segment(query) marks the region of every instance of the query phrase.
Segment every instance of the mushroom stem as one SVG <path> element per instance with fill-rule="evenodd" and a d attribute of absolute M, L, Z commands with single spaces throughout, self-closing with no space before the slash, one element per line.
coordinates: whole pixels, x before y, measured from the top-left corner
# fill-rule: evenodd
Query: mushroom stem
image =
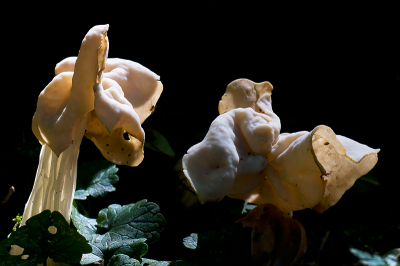
<path fill-rule="evenodd" d="M 76 125 L 73 140 L 68 148 L 57 157 L 56 155 L 47 144 L 43 145 L 41 150 L 39 163 L 33 188 L 27 203 L 26 203 L 22 221 L 20 226 L 25 225 L 27 219 L 42 212 L 44 210 L 48 209 L 52 211 L 56 210 L 60 212 L 69 223 L 70 221 L 71 207 L 76 187 L 77 169 L 77 161 L 79 153 L 79 149 L 86 127 L 88 114 Z M 22 247 L 14 246 L 10 252 L 11 255 L 20 255 L 23 251 Z"/>

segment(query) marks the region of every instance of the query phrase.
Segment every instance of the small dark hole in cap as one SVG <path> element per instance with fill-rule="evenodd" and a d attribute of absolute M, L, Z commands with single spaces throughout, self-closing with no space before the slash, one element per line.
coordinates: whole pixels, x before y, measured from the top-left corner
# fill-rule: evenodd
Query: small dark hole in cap
<path fill-rule="evenodd" d="M 123 138 L 128 141 L 130 140 L 129 135 L 129 133 L 128 132 L 124 132 L 123 134 Z"/>

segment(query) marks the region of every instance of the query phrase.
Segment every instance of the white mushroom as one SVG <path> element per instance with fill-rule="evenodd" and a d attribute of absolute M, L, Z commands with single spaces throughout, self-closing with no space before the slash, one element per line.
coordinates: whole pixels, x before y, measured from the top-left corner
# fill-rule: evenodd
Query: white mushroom
<path fill-rule="evenodd" d="M 268 155 L 268 166 L 262 171 L 266 178 L 255 188 L 242 194 L 227 195 L 234 198 L 239 198 L 258 205 L 269 203 L 274 205 L 284 212 L 312 208 L 321 213 L 338 202 L 346 190 L 350 188 L 358 178 L 366 174 L 376 165 L 378 149 L 374 149 L 343 136 L 335 135 L 332 129 L 326 126 L 319 126 L 310 132 L 301 132 L 290 134 L 282 134 L 277 143 Z"/>
<path fill-rule="evenodd" d="M 203 141 L 191 147 L 183 158 L 183 171 L 196 193 L 201 203 L 220 200 L 225 196 L 244 200 L 257 204 L 273 204 L 283 211 L 288 212 L 308 208 L 314 208 L 317 212 L 322 212 L 337 202 L 346 190 L 352 186 L 356 179 L 369 172 L 377 162 L 377 154 L 380 149 L 374 149 L 342 136 L 336 136 L 330 128 L 325 126 L 318 126 L 311 132 L 304 131 L 291 134 L 279 134 L 280 128 L 279 118 L 272 112 L 271 103 L 271 97 L 272 85 L 266 82 L 257 84 L 245 79 L 240 79 L 229 84 L 226 91 L 219 104 L 219 110 L 222 114 L 215 119 Z"/>
<path fill-rule="evenodd" d="M 139 64 L 124 59 L 108 59 L 108 25 L 98 25 L 89 30 L 82 42 L 78 57 L 68 58 L 57 64 L 55 71 L 56 76 L 39 95 L 36 111 L 32 123 L 33 132 L 42 145 L 39 164 L 33 189 L 25 208 L 21 225 L 25 224 L 26 220 L 46 209 L 59 211 L 69 223 L 72 203 L 75 190 L 79 147 L 84 135 L 92 139 L 99 148 L 106 159 L 118 164 L 136 166 L 143 160 L 144 132 L 140 124 L 152 113 L 143 111 L 151 105 L 155 105 L 162 91 L 162 85 L 159 80 L 159 76 Z M 21 250 L 14 247 L 11 254 L 20 254 Z M 124 133 L 129 135 L 129 141 L 123 138 Z"/>
<path fill-rule="evenodd" d="M 280 128 L 279 118 L 273 113 L 271 105 L 271 95 L 272 87 L 269 82 L 259 83 L 254 83 L 248 80 L 238 80 L 228 85 L 227 91 L 219 105 L 219 109 L 222 114 L 214 120 L 204 140 L 200 143 L 190 148 L 182 160 L 184 173 L 197 194 L 201 203 L 221 200 L 226 194 L 241 194 L 258 186 L 264 178 L 261 172 L 267 165 L 267 155 L 278 139 Z M 233 100 L 243 95 L 250 95 L 245 101 Z M 240 88 L 244 88 L 245 92 L 241 92 Z M 233 104 L 224 99 L 232 100 Z M 248 108 L 237 108 L 242 106 Z"/>

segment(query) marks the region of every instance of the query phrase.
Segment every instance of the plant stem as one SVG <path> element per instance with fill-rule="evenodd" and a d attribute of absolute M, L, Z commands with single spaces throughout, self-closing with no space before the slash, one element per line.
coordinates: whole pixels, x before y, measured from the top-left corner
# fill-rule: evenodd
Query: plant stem
<path fill-rule="evenodd" d="M 4 206 L 11 196 L 15 191 L 15 189 L 12 185 L 9 190 L 7 195 L 1 203 L 0 208 Z"/>

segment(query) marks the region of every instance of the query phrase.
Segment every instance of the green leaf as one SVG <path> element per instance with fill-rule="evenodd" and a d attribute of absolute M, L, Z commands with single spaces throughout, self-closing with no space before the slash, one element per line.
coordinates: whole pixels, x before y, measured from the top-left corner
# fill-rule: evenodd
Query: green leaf
<path fill-rule="evenodd" d="M 19 228 L 14 232 L 11 233 L 9 237 L 0 242 L 0 266 L 13 265 L 36 265 L 44 262 L 48 257 L 52 258 L 54 262 L 71 263 L 80 261 L 83 253 L 88 253 L 92 251 L 91 247 L 86 242 L 85 238 L 73 229 L 69 227 L 68 223 L 62 215 L 56 211 L 51 212 L 46 210 L 32 217 L 26 221 L 26 225 Z M 17 245 L 24 248 L 23 253 L 17 256 L 10 255 L 6 249 L 12 245 Z M 55 235 L 48 231 L 52 225 L 57 229 Z M 22 255 L 30 255 L 27 259 L 21 260 Z"/>
<path fill-rule="evenodd" d="M 96 219 L 88 218 L 83 215 L 79 213 L 75 205 L 72 205 L 71 219 L 75 227 L 80 234 L 85 237 L 87 241 L 91 240 L 93 236 L 97 231 L 97 226 L 96 228 L 97 223 Z"/>
<path fill-rule="evenodd" d="M 178 261 L 159 261 L 143 258 L 142 259 L 142 263 L 126 255 L 118 254 L 119 255 L 114 255 L 110 260 L 107 266 L 160 266 L 194 266 L 194 264 L 183 261 L 182 260 Z"/>
<path fill-rule="evenodd" d="M 146 134 L 146 138 L 145 147 L 149 148 L 155 151 L 163 153 L 171 157 L 175 157 L 175 154 L 166 138 L 160 133 L 154 129 L 150 129 Z"/>
<path fill-rule="evenodd" d="M 250 265 L 251 257 L 250 244 L 251 236 L 251 228 L 243 228 L 241 224 L 233 224 L 233 225 L 216 230 L 212 230 L 201 233 L 192 233 L 189 237 L 184 238 L 183 243 L 186 248 L 192 249 L 195 254 L 195 263 L 199 265 L 209 265 L 211 261 L 215 265 Z"/>
<path fill-rule="evenodd" d="M 147 244 L 145 243 L 146 239 L 144 238 L 134 239 L 128 238 L 112 232 L 108 232 L 103 235 L 93 235 L 93 236 L 89 243 L 92 247 L 93 251 L 91 254 L 84 254 L 80 262 L 83 265 L 85 265 L 99 261 L 104 261 L 106 266 L 108 262 L 114 255 L 123 254 L 138 260 L 141 261 L 141 257 L 147 252 L 148 248 Z"/>
<path fill-rule="evenodd" d="M 363 251 L 353 248 L 351 248 L 350 251 L 351 253 L 360 259 L 360 263 L 364 265 L 371 266 L 397 266 L 399 265 L 399 261 L 397 260 L 396 256 L 392 254 L 388 254 L 387 256 L 380 256 L 376 254 L 371 254 L 367 252 Z"/>
<path fill-rule="evenodd" d="M 175 261 L 159 261 L 143 258 L 143 262 L 142 262 L 141 266 L 162 266 L 194 266 L 195 264 L 187 262 L 183 260 Z"/>
<path fill-rule="evenodd" d="M 160 233 L 164 228 L 166 224 L 164 217 L 160 212 L 160 207 L 156 204 L 151 202 L 147 202 L 147 200 L 142 200 L 136 203 L 122 206 L 117 204 L 110 205 L 109 207 L 100 211 L 97 221 L 97 227 L 127 237 L 134 239 L 137 238 L 146 238 L 148 243 L 159 241 Z"/>
<path fill-rule="evenodd" d="M 189 236 L 184 238 L 183 240 L 183 244 L 186 248 L 195 250 L 197 248 L 198 238 L 198 234 L 194 233 L 193 233 Z"/>
<path fill-rule="evenodd" d="M 360 177 L 359 179 L 365 182 L 367 182 L 376 186 L 380 186 L 381 185 L 376 177 L 370 172 L 365 175 Z"/>
<path fill-rule="evenodd" d="M 122 254 L 118 254 L 113 256 L 112 256 L 107 266 L 139 266 L 142 264 L 137 260 L 129 257 L 129 256 Z"/>
<path fill-rule="evenodd" d="M 109 192 L 115 191 L 115 187 L 112 185 L 119 181 L 119 178 L 116 174 L 118 170 L 115 164 L 113 164 L 105 160 L 94 162 L 88 162 L 84 163 L 78 168 L 76 189 L 74 199 L 85 200 L 89 195 L 93 197 L 104 196 Z"/>

